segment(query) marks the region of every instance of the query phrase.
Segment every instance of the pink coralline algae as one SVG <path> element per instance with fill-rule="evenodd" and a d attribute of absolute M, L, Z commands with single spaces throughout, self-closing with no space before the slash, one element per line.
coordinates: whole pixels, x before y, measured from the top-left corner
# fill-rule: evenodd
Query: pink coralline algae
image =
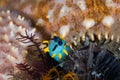
<path fill-rule="evenodd" d="M 25 57 L 27 53 L 26 46 L 30 44 L 28 44 L 26 45 L 16 40 L 17 36 L 18 33 L 22 33 L 23 35 L 25 34 L 25 30 L 27 30 L 29 34 L 33 33 L 34 35 L 35 29 L 34 27 L 32 30 L 32 25 L 29 19 L 28 20 L 23 16 L 17 12 L 13 10 L 12 12 L 12 10 L 0 9 L 0 80 L 6 80 L 11 77 L 9 74 L 13 74 L 19 71 L 16 67 L 16 64 L 25 62 Z"/>

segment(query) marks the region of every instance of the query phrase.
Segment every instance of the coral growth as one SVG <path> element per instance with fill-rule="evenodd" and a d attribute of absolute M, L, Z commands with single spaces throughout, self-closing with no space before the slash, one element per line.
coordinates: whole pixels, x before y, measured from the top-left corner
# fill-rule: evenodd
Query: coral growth
<path fill-rule="evenodd" d="M 111 74 L 116 72 L 119 68 L 120 50 L 120 34 L 119 36 L 120 30 L 120 19 L 119 21 L 120 13 L 120 0 L 33 0 L 0 0 L 0 62 L 0 80 L 6 80 L 9 78 L 13 80 L 42 80 L 40 79 L 47 80 L 57 80 L 55 79 L 64 80 L 110 80 Z M 42 43 L 43 40 L 50 40 L 54 33 L 56 33 L 63 36 L 65 40 L 72 50 L 72 52 L 66 58 L 66 59 L 59 63 L 52 59 L 48 53 L 45 54 L 43 51 L 44 46 Z M 102 59 L 102 61 L 97 63 L 95 60 L 100 60 L 95 57 Z M 109 71 L 111 68 L 111 72 L 103 72 L 105 71 Z M 119 75 L 116 75 L 116 78 L 119 78 Z M 115 74 L 111 79 L 114 79 Z M 100 64 L 100 67 L 96 66 Z M 104 55 L 99 54 L 103 53 Z M 108 55 L 108 58 L 105 56 Z M 110 65 L 114 64 L 115 66 Z M 37 28 L 37 32 L 35 32 L 36 30 Z M 104 75 L 108 74 L 108 76 Z"/>
<path fill-rule="evenodd" d="M 26 49 L 28 44 L 26 45 L 16 40 L 16 36 L 18 32 L 22 32 L 20 33 L 25 34 L 25 30 L 28 30 L 30 34 L 31 33 L 35 33 L 34 32 L 35 29 L 32 29 L 30 20 L 25 19 L 25 17 L 18 13 L 18 12 L 10 10 L 5 9 L 1 9 L 0 7 L 0 62 L 1 60 L 0 65 L 0 76 L 2 79 L 0 80 L 5 80 L 9 78 L 11 76 L 7 74 L 17 73 L 15 72 L 20 71 L 16 68 L 16 64 L 19 63 L 23 62 L 25 61 L 25 57 L 27 53 L 27 50 Z"/>

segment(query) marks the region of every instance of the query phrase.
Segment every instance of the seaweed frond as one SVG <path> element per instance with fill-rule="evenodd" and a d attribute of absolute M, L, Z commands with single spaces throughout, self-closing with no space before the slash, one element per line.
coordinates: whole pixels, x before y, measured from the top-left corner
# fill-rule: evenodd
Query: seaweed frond
<path fill-rule="evenodd" d="M 25 35 L 23 35 L 20 33 L 17 34 L 21 37 L 16 38 L 17 40 L 23 43 L 33 43 L 31 44 L 27 47 L 32 47 L 33 46 L 37 48 L 33 50 L 36 52 L 37 50 L 39 53 L 39 55 L 42 59 L 45 64 L 45 62 L 44 57 L 41 50 L 39 46 L 41 45 L 41 41 L 37 41 L 36 35 L 31 33 L 30 36 L 27 31 L 25 31 Z"/>

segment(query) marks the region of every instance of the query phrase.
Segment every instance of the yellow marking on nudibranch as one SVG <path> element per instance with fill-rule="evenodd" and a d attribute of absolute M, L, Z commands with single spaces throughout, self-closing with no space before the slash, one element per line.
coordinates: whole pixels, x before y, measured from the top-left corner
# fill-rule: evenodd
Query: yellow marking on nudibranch
<path fill-rule="evenodd" d="M 57 36 L 57 34 L 55 33 L 53 33 L 53 36 Z"/>
<path fill-rule="evenodd" d="M 61 35 L 60 36 L 60 37 L 63 41 L 64 37 Z"/>
<path fill-rule="evenodd" d="M 56 55 L 54 52 L 51 57 L 54 58 Z"/>
<path fill-rule="evenodd" d="M 48 48 L 44 48 L 44 52 L 49 52 L 49 48 L 47 47 Z"/>
<path fill-rule="evenodd" d="M 64 45 L 64 48 L 66 48 L 66 45 Z"/>
<path fill-rule="evenodd" d="M 68 55 L 68 52 L 65 50 L 62 51 L 67 55 Z"/>
<path fill-rule="evenodd" d="M 47 43 L 48 45 L 49 41 L 45 41 L 47 40 L 43 41 L 43 44 Z"/>
<path fill-rule="evenodd" d="M 58 55 L 59 59 L 63 58 L 62 57 L 62 54 L 60 52 Z"/>

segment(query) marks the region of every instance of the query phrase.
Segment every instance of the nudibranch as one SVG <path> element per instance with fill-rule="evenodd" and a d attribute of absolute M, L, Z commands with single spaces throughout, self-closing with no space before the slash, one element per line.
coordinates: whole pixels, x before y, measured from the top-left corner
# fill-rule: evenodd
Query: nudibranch
<path fill-rule="evenodd" d="M 71 53 L 71 49 L 66 43 L 66 41 L 61 37 L 55 36 L 51 39 L 50 39 L 49 43 L 48 41 L 43 41 L 43 44 L 47 44 L 46 43 L 49 45 L 45 48 L 44 47 L 44 52 L 48 52 L 51 57 L 55 60 L 59 62 L 65 61 L 64 60 L 66 57 L 67 56 Z"/>

